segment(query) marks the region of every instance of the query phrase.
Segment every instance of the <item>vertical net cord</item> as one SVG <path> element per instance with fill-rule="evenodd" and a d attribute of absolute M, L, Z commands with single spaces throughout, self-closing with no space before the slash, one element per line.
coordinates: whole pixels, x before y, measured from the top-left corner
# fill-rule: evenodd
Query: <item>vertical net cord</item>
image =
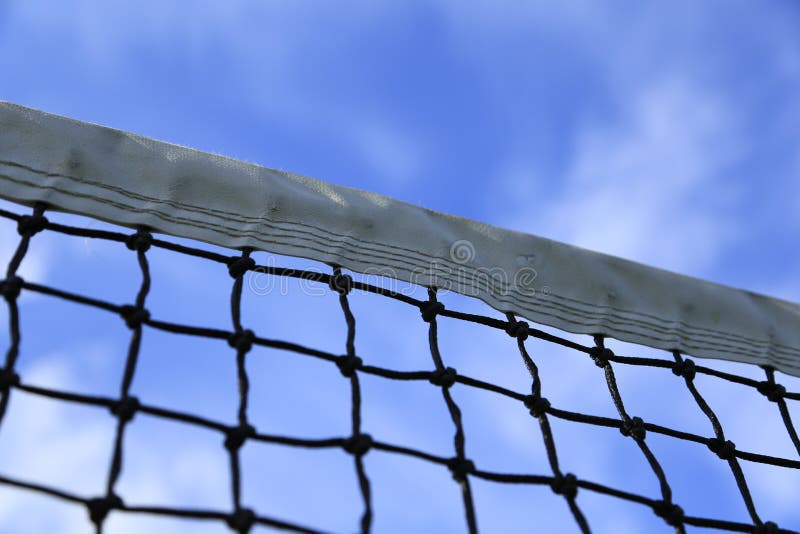
<path fill-rule="evenodd" d="M 735 454 L 735 447 L 734 443 L 726 439 L 722 426 L 714 412 L 699 392 L 694 383 L 695 374 L 694 363 L 691 359 L 684 359 L 678 351 L 673 351 L 673 356 L 676 362 L 672 372 L 683 377 L 687 387 L 700 408 L 709 420 L 713 428 L 715 437 L 710 440 L 708 444 L 709 449 L 721 459 L 726 460 L 729 465 L 749 515 L 756 527 L 764 524 L 758 515 L 744 475 Z"/>
<path fill-rule="evenodd" d="M 352 434 L 345 444 L 345 450 L 353 455 L 364 508 L 360 522 L 361 532 L 365 534 L 371 531 L 372 511 L 370 484 L 364 466 L 363 457 L 372 445 L 372 440 L 370 436 L 361 432 L 361 392 L 357 369 L 362 363 L 361 359 L 356 356 L 355 345 L 355 338 L 356 326 L 347 295 L 352 287 L 352 278 L 347 275 L 343 275 L 339 266 L 333 266 L 333 275 L 330 280 L 330 288 L 339 294 L 339 302 L 344 315 L 347 327 L 346 348 L 346 355 L 339 360 L 339 367 L 345 377 L 349 378 L 351 393 L 351 410 Z"/>
<path fill-rule="evenodd" d="M 800 457 L 800 439 L 792 421 L 789 411 L 784 398 L 786 391 L 785 387 L 776 383 L 774 375 L 775 371 L 770 367 L 764 367 L 767 378 L 767 380 L 762 393 L 766 395 L 769 400 L 777 403 L 784 424 L 792 442 Z"/>
<path fill-rule="evenodd" d="M 120 397 L 111 407 L 112 412 L 117 418 L 113 452 L 107 479 L 106 492 L 104 497 L 92 499 L 87 503 L 90 517 L 98 534 L 103 531 L 104 522 L 110 510 L 122 507 L 122 500 L 115 494 L 114 489 L 122 470 L 124 433 L 127 425 L 133 417 L 139 406 L 138 400 L 129 394 L 135 371 L 141 344 L 142 324 L 149 316 L 144 306 L 151 283 L 148 261 L 145 254 L 152 242 L 152 237 L 147 230 L 141 229 L 127 239 L 126 245 L 130 250 L 135 251 L 142 279 L 134 304 L 122 306 L 121 314 L 126 324 L 132 331 L 127 353 L 125 366 L 120 388 Z"/>
<path fill-rule="evenodd" d="M 465 439 L 461 412 L 450 393 L 450 388 L 455 381 L 456 373 L 454 369 L 445 367 L 438 346 L 438 328 L 436 315 L 444 310 L 444 305 L 437 301 L 437 293 L 435 288 L 428 288 L 428 301 L 422 304 L 421 311 L 423 320 L 429 323 L 429 341 L 430 351 L 437 373 L 430 379 L 434 384 L 440 385 L 443 397 L 456 430 L 454 438 L 456 457 L 452 458 L 448 465 L 455 479 L 461 487 L 468 529 L 471 534 L 477 533 L 477 523 L 470 483 L 468 475 L 475 470 L 474 463 L 465 457 Z"/>
<path fill-rule="evenodd" d="M 672 502 L 672 492 L 662 468 L 645 441 L 646 433 L 644 422 L 640 417 L 631 417 L 626 411 L 618 389 L 615 376 L 609 358 L 613 356 L 613 351 L 604 347 L 604 335 L 594 335 L 595 346 L 590 354 L 596 365 L 604 370 L 607 386 L 622 423 L 620 430 L 623 435 L 632 438 L 645 456 L 652 470 L 658 479 L 661 490 L 662 500 L 655 503 L 654 508 L 655 513 L 669 524 L 674 527 L 676 533 L 685 534 L 685 528 L 683 521 L 684 516 L 682 508 Z"/>
<path fill-rule="evenodd" d="M 507 333 L 516 339 L 519 351 L 525 365 L 532 379 L 531 394 L 525 401 L 525 405 L 533 416 L 538 420 L 540 427 L 549 463 L 554 476 L 551 488 L 555 493 L 563 495 L 582 533 L 592 532 L 586 519 L 576 502 L 577 488 L 577 478 L 571 473 L 564 475 L 560 469 L 554 440 L 546 411 L 550 404 L 548 400 L 541 395 L 541 382 L 537 366 L 527 351 L 524 343 L 529 334 L 529 324 L 523 321 L 518 321 L 512 313 L 507 313 L 507 318 L 509 322 Z"/>
<path fill-rule="evenodd" d="M 21 340 L 19 310 L 17 300 L 22 288 L 23 280 L 16 274 L 28 250 L 31 237 L 46 227 L 47 221 L 43 214 L 46 207 L 42 204 L 37 204 L 33 209 L 33 214 L 29 216 L 23 216 L 18 220 L 17 231 L 21 238 L 16 250 L 7 267 L 5 279 L 2 283 L 2 293 L 7 303 L 9 314 L 9 330 L 11 342 L 6 354 L 4 365 L 0 372 L 0 424 L 2 423 L 8 404 L 11 393 L 11 387 L 19 382 L 19 377 L 14 371 L 19 352 Z"/>
<path fill-rule="evenodd" d="M 255 336 L 251 330 L 243 328 L 241 322 L 241 304 L 244 274 L 255 267 L 255 261 L 250 257 L 251 249 L 244 249 L 239 258 L 232 258 L 228 266 L 229 274 L 233 279 L 230 301 L 231 316 L 233 331 L 228 341 L 230 346 L 236 350 L 236 367 L 239 402 L 237 412 L 238 425 L 228 430 L 224 444 L 228 451 L 231 475 L 231 488 L 233 513 L 227 522 L 231 529 L 242 534 L 248 533 L 256 519 L 254 512 L 241 506 L 241 481 L 240 450 L 247 438 L 255 436 L 255 428 L 248 423 L 247 413 L 249 389 L 249 381 L 245 365 L 246 354 L 251 350 Z"/>

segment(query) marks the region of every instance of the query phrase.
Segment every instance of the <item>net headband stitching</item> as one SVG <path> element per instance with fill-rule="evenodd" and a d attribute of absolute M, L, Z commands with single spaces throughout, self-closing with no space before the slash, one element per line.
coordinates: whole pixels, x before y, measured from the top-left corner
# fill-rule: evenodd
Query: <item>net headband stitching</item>
<path fill-rule="evenodd" d="M 498 306 L 517 306 L 528 314 L 537 314 L 563 322 L 570 322 L 576 319 L 598 320 L 597 311 L 612 312 L 601 319 L 605 326 L 613 326 L 623 340 L 628 336 L 637 336 L 648 340 L 657 348 L 663 348 L 661 344 L 671 342 L 677 345 L 674 325 L 679 326 L 685 333 L 684 345 L 691 351 L 701 353 L 709 348 L 728 355 L 736 354 L 747 358 L 752 351 L 746 349 L 755 347 L 774 354 L 773 360 L 784 366 L 794 367 L 800 355 L 800 350 L 772 341 L 759 340 L 732 332 L 724 332 L 696 326 L 684 321 L 672 321 L 665 325 L 658 316 L 631 310 L 626 310 L 602 303 L 592 304 L 552 293 L 547 296 L 558 300 L 553 303 L 539 298 L 535 306 L 527 306 L 519 300 L 525 295 L 510 286 L 504 291 L 515 294 L 510 297 L 499 294 L 492 295 Z M 0 178 L 39 189 L 54 191 L 69 196 L 116 206 L 122 210 L 149 214 L 166 223 L 175 223 L 203 230 L 212 230 L 234 239 L 251 238 L 277 246 L 297 247 L 318 254 L 310 259 L 329 254 L 330 243 L 337 243 L 336 248 L 341 259 L 353 262 L 369 258 L 402 272 L 408 270 L 409 263 L 425 267 L 433 278 L 450 281 L 446 275 L 463 266 L 439 256 L 434 263 L 427 262 L 424 256 L 405 256 L 408 262 L 397 262 L 404 255 L 379 249 L 372 250 L 364 240 L 353 241 L 349 235 L 331 232 L 324 228 L 293 222 L 282 228 L 278 220 L 250 219 L 247 223 L 271 227 L 269 232 L 246 231 L 240 227 L 215 224 L 205 221 L 180 217 L 150 208 L 144 208 L 122 203 L 106 198 L 77 193 L 68 189 L 17 180 L 7 174 L 0 174 Z M 19 165 L 14 166 L 45 175 L 72 179 L 84 184 L 94 183 L 78 178 L 39 171 Z M 469 287 L 491 293 L 492 287 L 479 276 Z M 172 206 L 177 205 L 155 198 L 133 196 L 138 200 Z M 349 256 L 346 251 L 358 247 L 358 256 Z M 459 292 L 461 288 L 456 283 L 450 288 Z M 123 190 L 113 188 L 114 192 L 128 194 Z M 651 332 L 661 332 L 663 336 L 653 336 Z M 304 226 L 314 231 L 305 231 L 298 227 Z M 179 204 L 182 209 L 188 209 L 187 205 Z M 554 310 L 550 314 L 543 310 Z M 720 340 L 716 344 L 711 339 Z M 302 236 L 298 244 L 297 237 Z"/>
<path fill-rule="evenodd" d="M 722 334 L 707 329 L 697 328 L 682 321 L 674 321 L 686 334 L 680 342 L 671 329 L 656 323 L 638 320 L 634 317 L 625 318 L 625 314 L 635 313 L 604 305 L 597 305 L 591 309 L 611 311 L 618 315 L 608 315 L 600 322 L 605 329 L 612 328 L 618 338 L 623 340 L 637 338 L 639 343 L 659 348 L 683 346 L 687 354 L 702 354 L 708 350 L 715 350 L 717 357 L 724 353 L 725 359 L 752 363 L 752 348 L 759 348 L 762 353 L 771 353 L 769 360 L 778 368 L 793 374 L 798 354 L 792 348 L 775 343 L 755 340 L 734 334 Z M 593 324 L 591 330 L 600 329 L 601 325 L 597 324 L 596 315 L 576 307 L 541 300 L 534 306 L 528 306 L 512 298 L 495 295 L 494 308 L 512 308 L 516 306 L 528 316 L 538 315 L 542 323 L 562 326 L 577 319 L 586 319 L 582 329 L 586 331 L 586 325 Z M 327 254 L 325 249 L 308 246 L 309 241 L 322 245 L 329 245 L 331 240 L 319 240 L 312 234 L 307 235 L 304 242 L 299 245 L 290 240 L 281 241 L 281 237 L 292 238 L 294 234 L 239 232 L 235 233 L 229 231 L 223 232 L 232 238 L 268 236 L 273 245 L 297 247 L 323 255 Z M 190 226 L 220 230 L 221 227 L 178 218 L 152 210 L 139 208 L 102 199 L 103 204 L 118 205 L 121 209 L 150 213 L 166 222 L 178 221 Z M 359 256 L 384 260 L 387 267 L 403 272 L 407 266 L 397 262 L 391 256 L 373 255 L 362 250 Z M 430 267 L 431 277 L 446 281 L 448 271 L 434 262 Z M 339 252 L 340 259 L 355 262 L 359 259 L 345 252 Z M 64 190 L 58 190 L 68 195 L 83 198 L 94 198 Z M 473 287 L 485 288 L 489 287 L 478 279 Z M 37 186 L 42 189 L 57 190 L 53 186 Z M 350 249 L 345 242 L 339 247 L 344 250 Z M 655 332 L 665 334 L 659 337 L 651 334 Z M 6 175 L 0 174 L 0 178 L 12 179 Z"/>
<path fill-rule="evenodd" d="M 280 244 L 282 238 L 291 238 L 299 234 L 303 235 L 303 248 L 322 254 L 326 253 L 325 245 L 329 245 L 331 241 L 340 242 L 340 248 L 350 248 L 356 245 L 347 234 L 339 234 L 322 227 L 286 221 L 286 228 L 281 226 L 282 221 L 253 218 L 242 220 L 243 223 L 271 227 L 269 232 L 244 231 L 240 226 L 227 226 L 194 219 L 184 218 L 148 208 L 140 208 L 132 205 L 117 203 L 105 198 L 81 195 L 67 189 L 16 180 L 9 175 L 0 175 L 7 180 L 55 191 L 65 194 L 112 204 L 126 210 L 135 210 L 151 214 L 167 222 L 175 222 L 220 231 L 233 238 L 243 237 L 268 238 Z M 544 307 L 569 312 L 569 316 L 550 315 L 555 318 L 565 320 L 571 315 L 588 320 L 597 316 L 591 312 L 598 310 L 607 310 L 620 315 L 607 318 L 616 325 L 641 326 L 650 331 L 670 333 L 672 329 L 662 326 L 658 316 L 619 308 L 606 304 L 590 304 L 563 296 L 557 296 L 561 300 L 570 302 L 583 307 L 568 306 L 562 303 L 555 307 L 546 301 L 538 303 L 538 308 Z M 215 211 L 139 195 L 134 195 L 122 189 L 68 175 L 49 173 L 18 164 L 13 166 L 51 177 L 56 176 L 73 180 L 81 183 L 95 185 L 149 204 L 157 203 L 210 215 Z M 370 249 L 371 243 L 362 239 L 357 242 L 362 255 L 387 263 L 396 263 L 399 268 L 403 263 L 397 263 L 396 259 L 406 257 L 411 263 L 430 259 L 417 253 L 412 249 L 396 248 L 414 254 L 406 256 L 395 252 L 386 255 L 381 248 Z M 733 333 L 721 333 L 711 329 L 697 327 L 689 323 L 679 322 L 681 327 L 706 339 L 733 340 L 763 348 L 772 346 L 766 341 L 760 341 Z M 445 257 L 438 257 L 436 263 L 431 264 L 431 271 L 443 275 L 449 273 L 447 266 L 451 268 L 460 266 Z M 785 354 L 790 358 L 796 356 L 791 347 L 773 344 L 776 353 Z M 712 345 L 721 350 L 737 350 L 737 346 L 722 343 Z M 475 283 L 477 287 L 487 291 L 492 287 L 478 278 Z M 235 219 L 238 214 L 223 212 L 225 216 Z M 316 243 L 318 247 L 308 246 L 308 242 Z M 302 231 L 299 227 L 308 227 L 310 231 Z M 11 164 L 0 159 L 0 164 Z M 652 337 L 653 341 L 665 338 Z M 625 315 L 632 315 L 625 320 Z M 344 259 L 350 259 L 343 254 Z"/>

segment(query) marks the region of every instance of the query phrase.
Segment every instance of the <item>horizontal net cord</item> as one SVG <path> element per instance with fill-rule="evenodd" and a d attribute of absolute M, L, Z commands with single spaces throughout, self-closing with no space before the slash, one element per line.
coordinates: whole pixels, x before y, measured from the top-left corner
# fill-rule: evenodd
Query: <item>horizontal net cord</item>
<path fill-rule="evenodd" d="M 141 229 L 132 235 L 118 234 L 111 240 L 124 242 L 136 254 L 143 277 L 135 304 L 119 305 L 22 280 L 15 274 L 34 234 L 49 229 L 42 204 L 35 207 L 33 215 L 16 217 L 21 240 L 1 287 L 10 309 L 11 343 L 1 375 L 2 413 L 13 390 L 109 408 L 119 421 L 106 496 L 88 500 L 74 498 L 86 504 L 99 533 L 108 511 L 125 508 L 120 498 L 113 493 L 113 484 L 121 470 L 123 429 L 137 411 L 143 411 L 141 403 L 126 392 L 135 367 L 136 344 L 145 326 L 169 332 L 225 340 L 236 350 L 240 400 L 237 426 L 230 426 L 162 408 L 148 407 L 149 414 L 222 431 L 231 460 L 234 513 L 201 512 L 226 521 L 231 528 L 242 533 L 255 523 L 295 528 L 292 524 L 256 516 L 253 512 L 240 506 L 238 484 L 238 450 L 246 439 L 257 439 L 257 432 L 246 420 L 248 380 L 243 357 L 253 345 L 286 350 L 332 362 L 351 383 L 353 432 L 350 436 L 314 442 L 310 448 L 340 447 L 354 456 L 364 504 L 360 531 L 369 532 L 372 514 L 368 479 L 361 458 L 370 449 L 403 454 L 446 466 L 462 488 L 467 526 L 472 533 L 478 531 L 469 483 L 469 476 L 497 482 L 547 484 L 556 493 L 565 497 L 581 530 L 590 530 L 574 499 L 578 487 L 645 504 L 679 533 L 688 525 L 756 533 L 791 532 L 759 517 L 736 459 L 799 469 L 800 462 L 737 450 L 731 442 L 725 440 L 719 422 L 692 383 L 700 367 L 674 350 L 675 363 L 650 365 L 665 368 L 684 381 L 715 430 L 711 439 L 648 423 L 626 412 L 611 363 L 627 363 L 604 346 L 604 335 L 595 335 L 595 347 L 587 347 L 553 336 L 537 336 L 533 327 L 509 314 L 506 321 L 449 311 L 437 300 L 435 288 L 429 288 L 428 301 L 412 300 L 408 304 L 418 309 L 422 319 L 429 324 L 429 342 L 435 370 L 403 372 L 365 365 L 355 350 L 355 319 L 349 308 L 348 294 L 357 284 L 337 267 L 325 278 L 313 279 L 338 292 L 347 327 L 346 355 L 337 355 L 288 342 L 261 338 L 241 326 L 239 307 L 243 276 L 259 267 L 246 250 L 239 256 L 218 256 L 234 280 L 231 296 L 232 331 L 175 324 L 152 319 L 143 304 L 149 288 L 149 274 L 145 252 L 155 241 L 148 231 Z M 20 339 L 17 298 L 23 290 L 34 291 L 120 315 L 133 333 L 119 400 L 56 391 L 24 384 L 13 368 L 19 352 Z M 521 402 L 539 422 L 554 476 L 501 474 L 479 471 L 466 455 L 464 431 L 460 423 L 460 411 L 449 388 L 457 383 L 502 394 Z M 426 380 L 440 387 L 455 426 L 455 457 L 447 458 L 401 446 L 378 442 L 360 431 L 360 399 L 358 375 L 361 371 L 399 380 Z M 616 490 L 560 471 L 556 457 L 555 439 L 546 423 L 548 415 L 585 423 L 618 428 L 623 435 L 635 440 L 661 485 L 661 498 L 657 500 Z M 647 430 L 703 444 L 728 463 L 753 521 L 749 524 L 688 516 L 672 500 L 665 473 L 644 440 Z M 532 378 L 531 395 L 525 395 L 462 375 L 444 364 L 437 342 L 437 318 L 441 316 L 501 328 L 515 340 Z M 542 395 L 535 364 L 523 345 L 529 336 L 562 345 L 588 355 L 604 372 L 609 392 L 621 418 L 615 419 L 557 410 Z M 779 406 L 782 419 L 800 454 L 795 431 L 785 406 L 786 389 L 775 381 L 774 370 L 765 369 L 767 380 L 741 384 L 752 387 Z M 309 446 L 310 440 L 261 435 L 261 441 L 281 439 L 284 445 Z M 5 478 L 6 484 L 36 490 L 38 486 Z M 171 509 L 138 507 L 135 511 L 169 514 Z M 649 358 L 630 358 L 632 365 L 648 365 Z M 69 494 L 43 487 L 43 491 L 57 497 Z"/>
<path fill-rule="evenodd" d="M 20 382 L 11 386 L 34 395 L 109 408 L 114 407 L 118 402 L 108 397 L 87 395 L 42 387 Z M 172 420 L 190 423 L 225 433 L 236 427 L 190 414 L 140 403 L 139 410 L 148 414 Z M 547 414 L 562 420 L 610 428 L 620 429 L 624 425 L 620 420 L 607 417 L 584 414 L 560 409 L 549 405 L 545 410 Z M 251 438 L 260 441 L 279 444 L 283 443 L 312 448 L 317 447 L 336 447 L 341 445 L 342 438 L 308 439 L 255 433 Z M 523 403 L 528 402 L 529 396 L 502 388 L 459 374 L 454 381 L 469 387 L 498 393 Z M 737 458 L 758 463 L 796 469 L 800 469 L 800 461 L 749 452 L 736 449 L 735 454 Z M 708 446 L 715 439 L 673 429 L 644 421 L 644 430 Z M 428 371 L 384 373 L 382 369 L 369 366 L 357 367 L 359 372 L 400 380 L 412 380 L 429 381 L 436 376 L 435 372 Z M 335 361 L 335 356 L 331 355 L 330 361 Z"/>
<path fill-rule="evenodd" d="M 45 229 L 68 235 L 79 237 L 104 239 L 124 244 L 130 235 L 117 232 L 82 228 L 47 221 Z M 326 273 L 292 268 L 285 268 L 256 264 L 250 271 L 278 276 L 283 276 L 317 282 L 326 285 L 330 285 L 331 275 Z M 212 252 L 159 239 L 152 239 L 152 246 L 194 257 L 206 259 L 226 265 L 236 257 Z M 41 285 L 28 282 L 24 282 L 26 288 L 42 293 L 49 294 L 119 313 L 119 307 L 101 300 L 61 291 Z M 511 326 L 511 322 L 486 316 L 459 312 L 455 310 L 444 309 L 438 315 L 485 325 L 505 332 Z M 416 307 L 422 306 L 425 301 L 377 286 L 354 280 L 351 288 L 392 298 Z M 764 382 L 707 367 L 696 363 L 694 367 L 697 373 L 712 376 L 754 388 L 763 387 Z M 620 364 L 657 367 L 671 369 L 675 366 L 674 362 L 665 359 L 634 357 L 614 354 L 609 360 Z M 592 351 L 590 346 L 582 345 L 549 333 L 529 327 L 529 336 L 552 342 L 588 354 Z M 197 334 L 226 340 L 230 333 L 222 330 L 202 329 L 204 333 Z M 0 217 L 17 221 L 23 216 L 0 208 Z M 786 391 L 783 398 L 800 401 L 800 392 L 792 392 Z"/>
<path fill-rule="evenodd" d="M 149 506 L 129 506 L 121 502 L 116 504 L 110 509 L 131 513 L 139 513 L 159 515 L 190 519 L 230 521 L 231 514 L 219 511 L 203 510 Z M 25 489 L 77 504 L 81 504 L 91 509 L 96 499 L 92 498 L 84 498 L 68 492 L 35 483 L 23 481 L 0 475 L 0 484 L 21 489 Z M 323 531 L 316 530 L 273 518 L 261 516 L 255 516 L 253 522 L 282 530 L 311 534 L 322 534 Z"/>
<path fill-rule="evenodd" d="M 228 521 L 232 515 L 225 512 L 148 506 L 132 506 L 121 503 L 114 510 L 135 513 L 146 513 L 189 518 Z M 517 474 L 495 473 L 474 469 L 469 475 L 490 482 L 547 486 L 552 485 L 557 479 L 553 476 Z M 576 479 L 576 485 L 580 488 L 599 494 L 617 498 L 652 508 L 657 508 L 662 501 L 656 500 L 583 479 Z M 0 475 L 0 484 L 41 493 L 67 501 L 88 506 L 92 500 L 67 492 L 44 485 Z M 753 532 L 753 525 L 739 522 L 689 516 L 684 516 L 683 522 L 693 526 L 737 532 Z M 446 465 L 452 459 L 433 456 L 422 453 L 412 455 L 413 450 L 375 442 L 375 449 L 386 452 L 406 454 L 424 460 Z M 321 531 L 266 517 L 257 517 L 256 522 L 264 525 L 297 532 L 314 533 Z M 778 528 L 768 534 L 797 534 L 794 530 Z"/>

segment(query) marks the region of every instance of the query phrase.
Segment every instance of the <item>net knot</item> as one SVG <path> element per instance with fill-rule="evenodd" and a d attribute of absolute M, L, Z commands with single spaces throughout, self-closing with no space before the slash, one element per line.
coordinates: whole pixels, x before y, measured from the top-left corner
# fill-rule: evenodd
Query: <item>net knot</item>
<path fill-rule="evenodd" d="M 363 360 L 357 356 L 351 355 L 337 357 L 336 364 L 343 376 L 348 378 L 352 377 L 355 371 L 361 367 Z"/>
<path fill-rule="evenodd" d="M 42 215 L 38 214 L 28 215 L 21 216 L 19 220 L 18 219 L 17 230 L 19 235 L 25 237 L 30 237 L 43 230 L 48 223 L 48 219 Z"/>
<path fill-rule="evenodd" d="M 246 424 L 241 424 L 238 426 L 229 428 L 226 433 L 226 437 L 224 441 L 224 446 L 229 452 L 234 452 L 241 448 L 247 438 L 251 438 L 255 436 L 256 432 L 253 426 Z"/>
<path fill-rule="evenodd" d="M 0 282 L 0 291 L 5 299 L 9 302 L 13 301 L 18 297 L 21 292 L 23 284 L 22 278 L 15 276 L 11 276 L 1 281 Z"/>
<path fill-rule="evenodd" d="M 456 381 L 457 373 L 455 369 L 451 367 L 439 369 L 432 372 L 428 380 L 433 384 L 445 388 L 451 387 Z"/>
<path fill-rule="evenodd" d="M 149 231 L 143 229 L 139 229 L 134 233 L 127 237 L 125 243 L 127 248 L 130 250 L 143 253 L 150 249 L 153 238 Z"/>
<path fill-rule="evenodd" d="M 421 313 L 422 317 L 425 322 L 431 322 L 439 314 L 444 311 L 445 307 L 443 303 L 436 301 L 424 301 L 420 306 Z"/>
<path fill-rule="evenodd" d="M 530 328 L 528 323 L 524 321 L 513 321 L 508 324 L 505 330 L 508 335 L 517 339 L 523 341 L 527 339 L 529 335 L 529 330 Z"/>
<path fill-rule="evenodd" d="M 146 309 L 131 305 L 123 305 L 120 309 L 120 314 L 129 328 L 134 329 L 140 327 L 142 323 L 148 321 L 150 318 L 150 314 Z"/>
<path fill-rule="evenodd" d="M 767 397 L 768 401 L 777 402 L 785 396 L 786 390 L 783 385 L 768 381 L 762 381 L 758 383 L 757 388 L 758 392 Z"/>
<path fill-rule="evenodd" d="M 679 506 L 671 502 L 662 500 L 660 501 L 656 501 L 653 505 L 653 510 L 657 516 L 665 520 L 666 523 L 674 527 L 680 526 L 683 523 L 684 515 L 683 509 Z"/>
<path fill-rule="evenodd" d="M 636 416 L 625 421 L 624 421 L 619 431 L 626 437 L 633 437 L 636 441 L 644 440 L 646 436 L 646 430 L 644 421 L 640 417 Z"/>
<path fill-rule="evenodd" d="M 126 423 L 132 419 L 141 406 L 139 401 L 136 397 L 130 396 L 125 396 L 111 406 L 111 413 L 117 416 L 121 421 Z"/>
<path fill-rule="evenodd" d="M 248 271 L 254 269 L 256 266 L 255 260 L 249 257 L 232 257 L 228 263 L 228 270 L 229 274 L 232 278 L 236 279 L 244 275 Z"/>
<path fill-rule="evenodd" d="M 596 346 L 591 348 L 589 354 L 591 358 L 598 367 L 604 367 L 608 365 L 609 359 L 614 357 L 614 354 L 612 350 L 604 347 Z"/>
<path fill-rule="evenodd" d="M 564 475 L 558 475 L 550 482 L 550 486 L 553 492 L 559 495 L 562 495 L 569 499 L 574 499 L 577 494 L 578 488 L 577 479 L 575 475 L 571 473 Z"/>
<path fill-rule="evenodd" d="M 111 510 L 123 507 L 123 503 L 120 497 L 114 494 L 111 494 L 104 497 L 96 498 L 91 499 L 86 503 L 91 521 L 96 525 L 101 524 Z"/>
<path fill-rule="evenodd" d="M 677 376 L 681 376 L 690 381 L 694 379 L 696 375 L 696 367 L 694 362 L 690 359 L 686 359 L 675 363 L 672 368 L 672 372 Z"/>
<path fill-rule="evenodd" d="M 245 534 L 249 532 L 255 522 L 256 517 L 254 512 L 252 510 L 244 508 L 239 508 L 226 519 L 226 522 L 229 527 L 240 534 Z"/>
<path fill-rule="evenodd" d="M 249 329 L 245 329 L 232 333 L 228 339 L 228 343 L 231 347 L 236 349 L 240 353 L 246 353 L 250 351 L 256 336 L 253 331 Z"/>
<path fill-rule="evenodd" d="M 347 295 L 352 288 L 353 281 L 351 276 L 344 274 L 339 273 L 334 275 L 330 277 L 329 282 L 329 288 L 343 296 Z"/>
<path fill-rule="evenodd" d="M 474 463 L 469 459 L 458 457 L 454 457 L 448 461 L 447 465 L 451 472 L 454 479 L 459 482 L 464 482 L 466 479 L 468 474 L 473 473 L 475 469 Z"/>
<path fill-rule="evenodd" d="M 708 448 L 720 458 L 720 459 L 727 460 L 734 458 L 735 454 L 735 444 L 729 440 L 723 440 L 719 438 L 711 438 L 707 444 Z"/>
<path fill-rule="evenodd" d="M 525 397 L 524 402 L 525 406 L 529 409 L 530 414 L 534 417 L 538 417 L 546 413 L 551 405 L 548 399 L 540 396 L 529 395 Z"/>
<path fill-rule="evenodd" d="M 2 368 L 0 371 L 0 392 L 7 392 L 10 387 L 18 385 L 20 382 L 20 376 L 11 369 L 6 368 Z"/>
<path fill-rule="evenodd" d="M 344 441 L 343 446 L 345 451 L 355 456 L 362 456 L 368 452 L 373 445 L 373 441 L 370 435 L 362 433 L 352 436 Z"/>
<path fill-rule="evenodd" d="M 755 526 L 751 532 L 754 534 L 777 534 L 780 530 L 779 526 L 774 522 L 768 521 L 756 526 Z"/>

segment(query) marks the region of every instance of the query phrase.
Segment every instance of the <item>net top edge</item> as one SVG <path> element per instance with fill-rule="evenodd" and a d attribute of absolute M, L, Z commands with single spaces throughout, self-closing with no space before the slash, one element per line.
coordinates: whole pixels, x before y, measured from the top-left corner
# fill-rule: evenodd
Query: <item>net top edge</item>
<path fill-rule="evenodd" d="M 448 289 L 479 298 L 500 312 L 513 312 L 530 320 L 574 333 L 600 333 L 625 341 L 688 354 L 770 366 L 800 377 L 800 304 L 664 270 L 614 256 L 428 209 L 380 195 L 110 128 L 0 101 L 0 197 L 23 203 L 45 202 L 53 207 L 131 227 L 146 226 L 163 233 L 235 249 L 249 247 L 336 264 L 360 273 L 391 269 L 395 278 L 423 285 L 448 285 Z"/>

